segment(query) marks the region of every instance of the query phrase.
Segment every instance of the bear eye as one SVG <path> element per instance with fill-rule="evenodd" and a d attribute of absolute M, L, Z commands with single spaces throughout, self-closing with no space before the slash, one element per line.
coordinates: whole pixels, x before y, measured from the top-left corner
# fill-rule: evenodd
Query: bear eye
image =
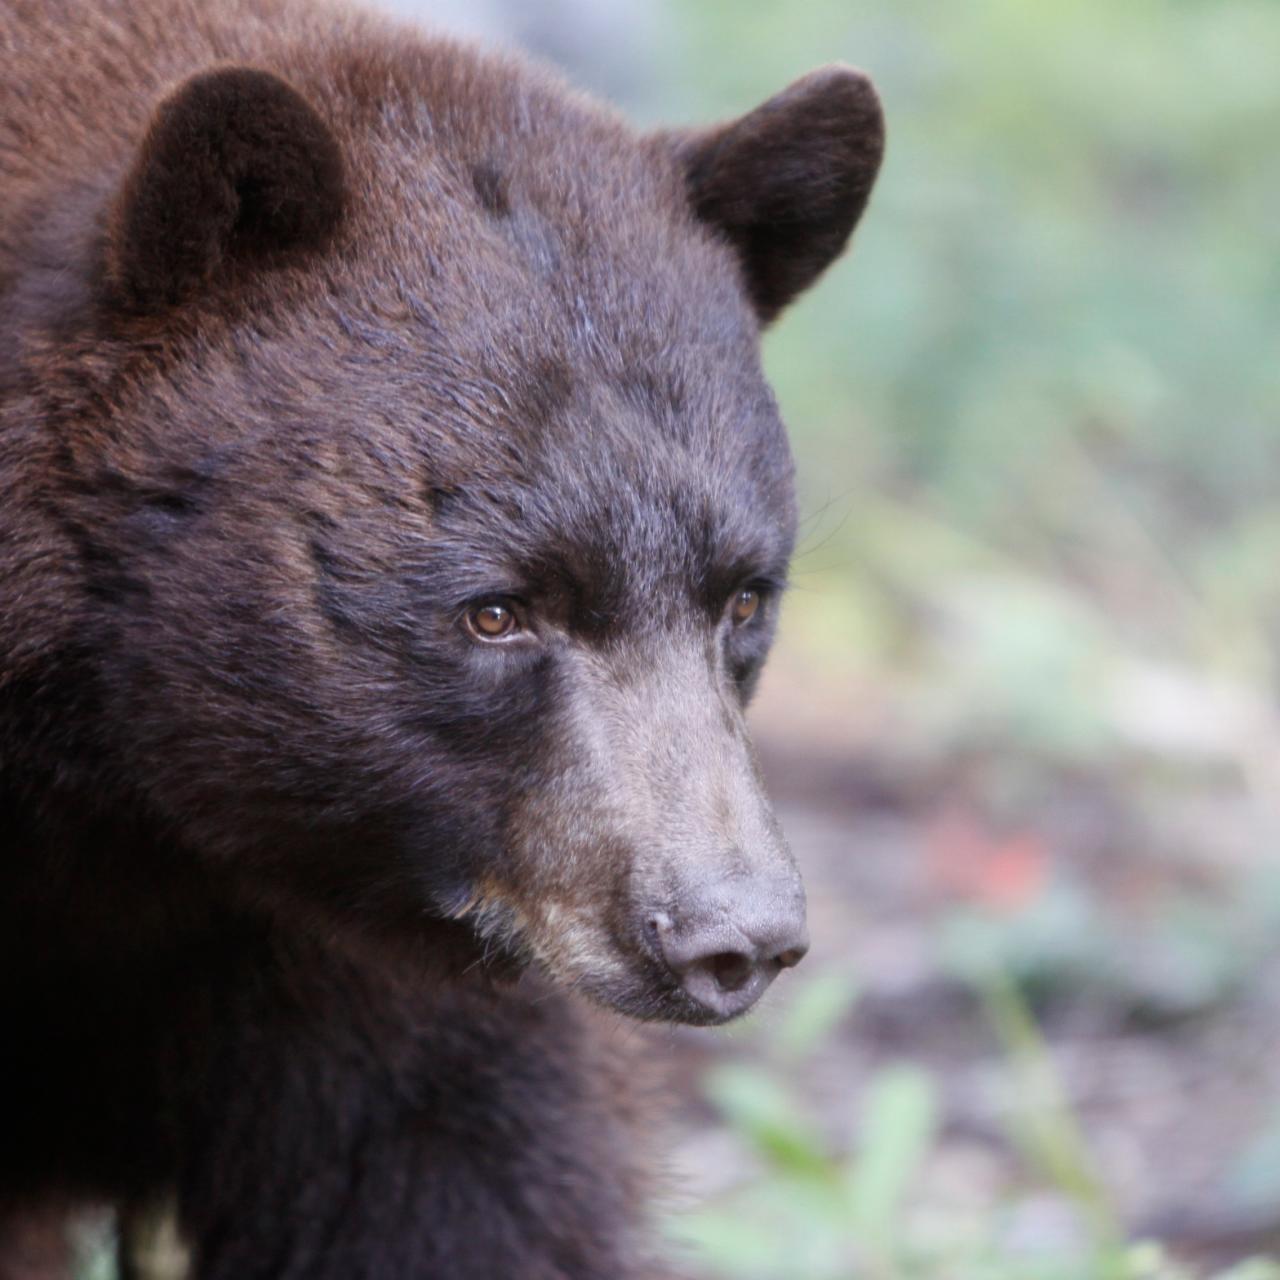
<path fill-rule="evenodd" d="M 729 612 L 734 625 L 742 625 L 749 621 L 757 613 L 760 603 L 760 592 L 752 588 L 744 588 L 736 593 L 730 603 Z"/>
<path fill-rule="evenodd" d="M 514 610 L 509 604 L 503 601 L 491 600 L 481 602 L 469 608 L 464 617 L 465 628 L 476 639 L 485 642 L 502 641 L 510 638 L 519 632 L 520 626 Z"/>

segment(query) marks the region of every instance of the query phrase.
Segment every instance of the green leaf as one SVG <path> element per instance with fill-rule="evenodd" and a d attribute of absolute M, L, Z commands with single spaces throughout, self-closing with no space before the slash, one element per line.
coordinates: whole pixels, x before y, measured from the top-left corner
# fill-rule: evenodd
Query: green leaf
<path fill-rule="evenodd" d="M 774 1167 L 787 1173 L 825 1180 L 834 1178 L 831 1162 L 820 1139 L 784 1089 L 767 1072 L 748 1066 L 735 1064 L 722 1067 L 710 1073 L 705 1085 L 706 1093 L 733 1125 Z"/>
<path fill-rule="evenodd" d="M 812 1054 L 834 1031 L 851 1012 L 858 995 L 856 983 L 850 972 L 832 971 L 809 980 L 791 998 L 785 1019 L 774 1035 L 773 1046 L 778 1056 L 789 1061 L 803 1060 Z"/>
<path fill-rule="evenodd" d="M 905 1066 L 886 1070 L 871 1083 L 864 1105 L 864 1121 L 858 1155 L 848 1178 L 849 1201 L 855 1226 L 880 1248 L 885 1249 L 893 1239 L 902 1200 L 932 1140 L 936 1122 L 936 1093 L 929 1076 L 915 1068 Z"/>

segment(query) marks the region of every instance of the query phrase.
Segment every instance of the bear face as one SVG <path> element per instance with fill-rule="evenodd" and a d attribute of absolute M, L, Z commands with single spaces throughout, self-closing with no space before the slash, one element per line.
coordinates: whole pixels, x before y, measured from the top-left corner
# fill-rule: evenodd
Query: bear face
<path fill-rule="evenodd" d="M 448 930 L 491 957 L 541 964 L 560 980 L 632 1016 L 714 1023 L 739 1014 L 806 948 L 800 879 L 762 791 L 742 714 L 773 635 L 795 531 L 792 469 L 782 425 L 758 364 L 758 331 L 841 250 L 866 200 L 881 151 L 880 111 L 865 79 L 841 68 L 814 75 L 743 119 L 710 131 L 642 136 L 524 67 L 459 51 L 377 49 L 365 38 L 357 64 L 334 52 L 308 76 L 234 67 L 196 74 L 163 99 L 113 180 L 82 246 L 82 296 L 63 303 L 40 377 L 59 451 L 58 518 L 81 557 L 79 627 L 95 649 L 95 733 L 129 802 L 172 841 L 284 910 L 376 936 Z"/>

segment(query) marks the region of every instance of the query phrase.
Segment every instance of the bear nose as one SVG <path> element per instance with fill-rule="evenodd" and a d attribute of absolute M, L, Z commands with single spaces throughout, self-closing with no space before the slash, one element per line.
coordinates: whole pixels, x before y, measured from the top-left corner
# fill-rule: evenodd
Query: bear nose
<path fill-rule="evenodd" d="M 760 997 L 781 970 L 797 964 L 809 950 L 803 901 L 790 886 L 784 895 L 761 893 L 743 901 L 744 894 L 717 894 L 715 901 L 695 905 L 676 918 L 666 912 L 655 912 L 647 922 L 661 957 L 682 988 L 714 1021 L 724 1021 L 746 1012 Z"/>

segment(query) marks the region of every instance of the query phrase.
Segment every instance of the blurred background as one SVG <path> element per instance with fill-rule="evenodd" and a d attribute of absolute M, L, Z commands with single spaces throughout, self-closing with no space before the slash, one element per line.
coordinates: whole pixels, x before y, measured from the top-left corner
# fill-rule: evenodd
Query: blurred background
<path fill-rule="evenodd" d="M 666 1033 L 681 1105 L 668 1229 L 689 1248 L 691 1275 L 739 1280 L 1005 1280 L 1280 1276 L 1261 1256 L 1280 1252 L 1280 147 L 1280 5 L 1271 0 L 527 0 L 398 1 L 399 12 L 539 53 L 643 123 L 706 121 L 744 111 L 812 67 L 838 58 L 866 68 L 882 90 L 889 126 L 888 160 L 851 254 L 766 337 L 765 358 L 796 442 L 805 522 L 781 639 L 753 715 L 773 789 L 809 884 L 814 949 L 745 1027 Z"/>
<path fill-rule="evenodd" d="M 766 337 L 765 358 L 796 442 L 805 522 L 781 639 L 754 712 L 765 765 L 808 884 L 814 948 L 746 1026 L 662 1033 L 677 1105 L 672 1199 L 663 1217 L 698 1280 L 1258 1280 L 1279 1275 L 1280 1159 L 1280 121 L 1280 5 L 1273 0 L 601 0 L 386 0 L 402 14 L 542 55 L 643 123 L 707 121 L 746 110 L 813 66 L 839 58 L 867 68 L 883 93 L 889 126 L 888 160 L 851 254 Z"/>

